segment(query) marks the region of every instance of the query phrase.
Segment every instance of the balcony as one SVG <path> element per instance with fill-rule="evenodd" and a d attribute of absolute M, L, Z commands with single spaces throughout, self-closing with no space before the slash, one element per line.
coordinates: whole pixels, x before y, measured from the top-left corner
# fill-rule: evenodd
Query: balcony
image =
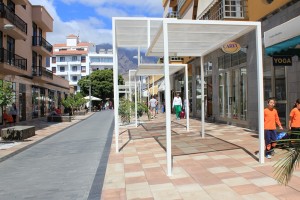
<path fill-rule="evenodd" d="M 0 4 L 0 27 L 4 27 L 9 24 L 14 25 L 9 28 L 4 28 L 3 32 L 11 36 L 16 39 L 19 39 L 26 40 L 27 34 L 27 23 L 24 22 L 21 18 L 11 11 L 8 8 L 5 4 L 1 3 Z"/>
<path fill-rule="evenodd" d="M 177 0 L 162 0 L 162 4 L 164 8 L 165 7 L 167 6 L 167 2 L 170 1 L 169 7 L 175 7 L 177 4 Z"/>
<path fill-rule="evenodd" d="M 26 5 L 27 1 L 25 0 L 13 0 L 13 2 L 17 5 Z"/>
<path fill-rule="evenodd" d="M 238 0 L 224 1 L 224 0 L 216 4 L 206 13 L 202 16 L 199 18 L 202 20 L 232 20 L 236 19 L 239 20 L 246 19 L 246 1 L 244 0 Z"/>
<path fill-rule="evenodd" d="M 172 64 L 179 63 L 183 63 L 183 58 L 181 57 L 174 56 L 170 56 L 169 58 L 169 62 Z M 159 60 L 159 63 L 164 63 L 164 59 L 162 56 Z"/>
<path fill-rule="evenodd" d="M 48 71 L 45 67 L 39 66 L 32 66 L 32 75 L 34 80 L 40 82 L 50 82 L 48 81 L 53 80 L 53 72 L 49 70 Z"/>
<path fill-rule="evenodd" d="M 53 46 L 48 42 L 41 36 L 32 36 L 32 40 L 33 50 L 40 54 L 41 55 L 46 57 L 50 57 L 52 56 L 52 52 Z"/>
<path fill-rule="evenodd" d="M 3 48 L 0 48 L 0 71 L 4 73 L 4 74 L 13 75 L 26 75 L 27 73 L 27 59 L 24 58 L 18 55 L 12 53 Z"/>
<path fill-rule="evenodd" d="M 33 22 L 34 22 L 45 32 L 52 32 L 53 30 L 53 19 L 47 11 L 43 6 L 38 6 L 34 5 L 32 8 L 32 18 Z"/>
<path fill-rule="evenodd" d="M 175 18 L 180 19 L 180 15 L 179 12 L 175 11 L 172 11 L 168 13 L 166 17 L 167 18 Z"/>

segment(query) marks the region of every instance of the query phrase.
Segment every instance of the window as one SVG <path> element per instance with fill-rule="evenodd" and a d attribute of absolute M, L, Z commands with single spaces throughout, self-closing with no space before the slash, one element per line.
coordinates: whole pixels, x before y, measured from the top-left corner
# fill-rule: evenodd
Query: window
<path fill-rule="evenodd" d="M 77 71 L 77 66 L 72 66 L 72 71 L 75 72 Z"/>
<path fill-rule="evenodd" d="M 73 82 L 77 81 L 77 76 L 72 76 L 72 81 L 75 81 Z"/>
<path fill-rule="evenodd" d="M 60 57 L 60 62 L 65 62 L 65 57 Z"/>
<path fill-rule="evenodd" d="M 15 13 L 15 5 L 12 0 L 8 0 L 7 3 L 7 7 L 11 12 Z"/>
<path fill-rule="evenodd" d="M 77 61 L 77 56 L 72 56 L 72 61 Z"/>
<path fill-rule="evenodd" d="M 86 57 L 85 56 L 81 56 L 81 62 L 85 63 L 86 61 Z"/>
<path fill-rule="evenodd" d="M 61 76 L 61 78 L 65 79 L 65 76 Z"/>
<path fill-rule="evenodd" d="M 81 66 L 81 70 L 82 72 L 86 72 L 86 66 Z"/>
<path fill-rule="evenodd" d="M 65 72 L 65 67 L 60 67 L 60 72 Z"/>
<path fill-rule="evenodd" d="M 55 73 L 56 73 L 56 67 L 52 67 L 52 72 Z"/>
<path fill-rule="evenodd" d="M 56 63 L 56 57 L 52 57 L 52 63 Z"/>

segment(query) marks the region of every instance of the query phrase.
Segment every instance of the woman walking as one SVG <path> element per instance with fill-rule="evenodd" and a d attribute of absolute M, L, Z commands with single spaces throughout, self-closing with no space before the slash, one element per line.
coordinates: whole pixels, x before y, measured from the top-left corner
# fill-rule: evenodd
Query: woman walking
<path fill-rule="evenodd" d="M 182 107 L 182 101 L 179 93 L 176 94 L 178 95 L 174 97 L 173 102 L 172 108 L 173 107 L 175 109 L 176 117 L 177 120 L 180 120 L 180 114 Z"/>

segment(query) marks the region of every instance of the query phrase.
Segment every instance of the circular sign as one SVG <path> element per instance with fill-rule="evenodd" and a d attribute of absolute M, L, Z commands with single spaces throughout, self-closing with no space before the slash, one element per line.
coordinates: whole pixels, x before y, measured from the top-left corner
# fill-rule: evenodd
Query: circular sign
<path fill-rule="evenodd" d="M 237 53 L 241 48 L 239 44 L 235 42 L 229 42 L 227 43 L 222 46 L 222 50 L 226 53 L 231 54 Z"/>

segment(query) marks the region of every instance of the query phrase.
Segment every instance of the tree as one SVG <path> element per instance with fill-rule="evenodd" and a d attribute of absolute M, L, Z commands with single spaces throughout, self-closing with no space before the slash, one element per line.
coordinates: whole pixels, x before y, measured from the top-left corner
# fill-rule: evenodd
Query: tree
<path fill-rule="evenodd" d="M 88 101 L 84 99 L 81 93 L 76 93 L 78 94 L 73 95 L 75 94 L 70 94 L 66 99 L 62 100 L 62 104 L 65 108 L 69 108 L 71 109 L 71 113 L 73 116 L 73 111 L 76 107 L 78 109 L 80 106 L 87 102 Z"/>
<path fill-rule="evenodd" d="M 11 83 L 7 82 L 8 81 L 3 81 L 2 84 L 2 86 L 0 86 L 0 106 L 6 106 L 12 103 L 13 97 L 13 91 Z"/>
<path fill-rule="evenodd" d="M 295 168 L 299 167 L 300 159 L 300 139 L 281 139 L 281 140 L 276 141 L 278 142 L 278 146 L 279 148 L 287 150 L 287 151 L 283 157 L 275 163 L 274 167 L 275 167 L 274 173 L 275 175 L 275 179 L 281 184 L 287 185 L 291 178 Z M 295 132 L 294 130 L 293 134 L 298 136 L 296 138 L 300 138 L 300 132 Z M 291 133 L 288 134 L 291 135 Z"/>
<path fill-rule="evenodd" d="M 113 70 L 109 69 L 105 69 L 107 70 L 99 70 L 95 71 L 90 75 L 85 77 L 78 81 L 78 85 L 79 85 L 81 89 L 81 93 L 85 96 L 89 96 L 89 87 L 91 82 L 91 95 L 102 99 L 111 98 L 113 98 L 114 94 L 113 81 Z M 123 76 L 119 75 L 118 79 L 118 84 L 120 85 L 124 84 Z"/>

